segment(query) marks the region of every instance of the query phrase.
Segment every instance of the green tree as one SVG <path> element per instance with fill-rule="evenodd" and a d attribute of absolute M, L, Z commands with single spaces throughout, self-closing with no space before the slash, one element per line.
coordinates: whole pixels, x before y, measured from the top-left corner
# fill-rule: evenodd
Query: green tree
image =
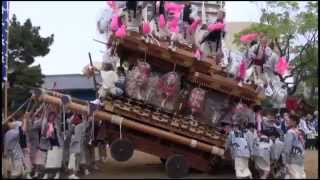
<path fill-rule="evenodd" d="M 293 77 L 294 81 L 288 90 L 289 95 L 295 95 L 299 86 L 301 88 L 301 84 L 305 84 L 305 88 L 309 88 L 311 91 L 309 99 L 313 105 L 317 105 L 317 96 L 315 96 L 318 86 L 318 17 L 318 2 L 316 1 L 301 2 L 295 1 L 267 1 L 265 2 L 255 2 L 259 7 L 260 5 L 261 13 L 260 22 L 254 24 L 235 35 L 234 43 L 238 45 L 241 49 L 245 48 L 240 41 L 240 37 L 241 35 L 253 32 L 263 32 L 270 38 L 276 52 L 281 56 L 286 56 L 293 68 L 290 75 L 282 78 L 283 83 L 288 77 Z M 301 40 L 304 39 L 303 43 L 297 41 Z M 286 84 L 289 88 L 289 83 Z"/>
<path fill-rule="evenodd" d="M 54 36 L 53 34 L 48 37 L 41 37 L 39 33 L 40 27 L 36 26 L 33 26 L 30 19 L 27 19 L 22 25 L 18 20 L 14 14 L 10 21 L 9 30 L 9 37 L 8 44 L 9 48 L 8 61 L 8 79 L 9 83 L 8 96 L 8 105 L 9 111 L 15 110 L 19 106 L 30 96 L 30 87 L 40 87 L 43 83 L 42 79 L 43 77 L 40 65 L 32 66 L 32 64 L 36 57 L 43 56 L 47 55 L 50 51 L 49 47 L 53 42 Z"/>

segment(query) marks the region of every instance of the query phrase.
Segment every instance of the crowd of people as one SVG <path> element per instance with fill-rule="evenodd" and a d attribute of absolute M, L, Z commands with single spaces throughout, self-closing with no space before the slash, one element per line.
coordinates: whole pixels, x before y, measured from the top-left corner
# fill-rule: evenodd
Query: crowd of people
<path fill-rule="evenodd" d="M 3 177 L 23 178 L 44 178 L 42 179 L 52 178 L 57 179 L 61 177 L 61 173 L 69 173 L 69 179 L 78 179 L 81 171 L 84 175 L 90 174 L 90 171 L 98 169 L 98 165 L 106 161 L 108 143 L 108 139 L 106 133 L 107 128 L 105 123 L 101 121 L 93 121 L 92 117 L 84 114 L 68 111 L 63 115 L 58 107 L 41 105 L 35 112 L 27 112 L 21 116 L 14 116 L 11 120 L 4 124 L 3 133 L 3 151 L 2 172 Z M 255 122 L 251 122 L 240 116 L 229 124 L 224 124 L 225 130 L 227 137 L 225 146 L 227 154 L 231 155 L 234 161 L 234 165 L 236 177 L 241 178 L 249 178 L 256 177 L 264 179 L 268 177 L 279 178 L 306 178 L 304 167 L 305 146 L 312 146 L 317 148 L 316 139 L 312 142 L 308 142 L 308 135 L 311 133 L 317 137 L 317 132 L 318 112 L 316 111 L 313 116 L 309 114 L 305 117 L 300 118 L 293 112 L 284 112 L 276 114 L 269 110 L 262 110 L 260 106 L 255 106 Z"/>
<path fill-rule="evenodd" d="M 50 179 L 60 179 L 62 173 L 67 173 L 69 179 L 79 179 L 79 173 L 81 172 L 85 175 L 90 174 L 90 171 L 98 169 L 100 164 L 106 162 L 106 158 L 108 146 L 106 135 L 106 130 L 105 123 L 99 120 L 95 123 L 91 123 L 93 118 L 85 114 L 69 112 L 65 113 L 65 121 L 63 121 L 63 116 L 59 108 L 53 106 L 45 107 L 42 105 L 36 112 L 26 112 L 23 116 L 16 115 L 3 125 L 3 131 L 2 176 L 6 178 L 22 178 L 31 179 L 35 178 Z"/>
<path fill-rule="evenodd" d="M 226 151 L 230 153 L 234 161 L 235 174 L 237 178 L 250 178 L 254 177 L 264 179 L 269 177 L 276 178 L 302 179 L 306 177 L 304 166 L 305 147 L 309 143 L 309 146 L 317 147 L 317 135 L 318 131 L 317 127 L 318 115 L 318 111 L 314 111 L 314 117 L 310 114 L 307 115 L 307 124 L 304 117 L 300 118 L 294 112 L 294 111 L 275 114 L 270 111 L 261 111 L 261 108 L 257 108 L 255 112 L 258 112 L 256 119 L 256 123 L 248 122 L 244 118 L 240 118 L 232 124 L 226 125 L 226 131 L 228 135 L 227 141 L 225 146 Z M 311 139 L 310 137 L 308 141 L 308 134 L 312 133 L 315 137 L 312 138 L 312 142 L 307 142 Z M 262 112 L 260 119 L 259 116 L 259 112 Z"/>

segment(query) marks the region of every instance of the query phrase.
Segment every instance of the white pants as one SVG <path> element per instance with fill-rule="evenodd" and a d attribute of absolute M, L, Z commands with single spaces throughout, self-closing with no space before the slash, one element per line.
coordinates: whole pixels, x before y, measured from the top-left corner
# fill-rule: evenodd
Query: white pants
<path fill-rule="evenodd" d="M 239 178 L 251 177 L 252 175 L 250 170 L 248 166 L 248 164 L 249 158 L 237 157 L 235 157 L 234 161 L 235 161 L 234 165 L 235 167 L 236 177 Z"/>
<path fill-rule="evenodd" d="M 29 148 L 25 148 L 24 150 L 23 148 L 24 157 L 23 161 L 25 168 L 26 173 L 30 173 L 32 169 L 32 165 L 30 155 L 30 150 Z"/>
<path fill-rule="evenodd" d="M 100 161 L 100 153 L 98 145 L 97 147 L 94 147 L 94 157 L 95 161 Z"/>
<path fill-rule="evenodd" d="M 47 156 L 46 164 L 46 168 L 61 168 L 62 166 L 63 153 L 63 149 L 57 146 L 55 146 L 51 149 L 53 150 L 49 150 Z"/>
<path fill-rule="evenodd" d="M 71 154 L 70 155 L 69 160 L 68 169 L 76 171 L 78 171 L 79 167 L 79 154 L 73 153 Z"/>
<path fill-rule="evenodd" d="M 287 167 L 287 170 L 285 179 L 306 179 L 306 175 L 304 170 L 304 166 L 300 166 L 295 164 L 289 164 L 285 167 Z"/>
<path fill-rule="evenodd" d="M 12 165 L 11 176 L 15 177 L 23 175 L 24 173 L 23 159 L 19 159 L 21 160 L 12 160 Z"/>
<path fill-rule="evenodd" d="M 35 163 L 36 165 L 40 165 L 44 166 L 46 164 L 47 152 L 41 151 L 42 150 L 37 150 L 36 154 Z"/>
<path fill-rule="evenodd" d="M 270 172 L 270 162 L 267 162 L 264 158 L 260 157 L 255 157 L 255 165 L 257 169 L 267 172 Z"/>

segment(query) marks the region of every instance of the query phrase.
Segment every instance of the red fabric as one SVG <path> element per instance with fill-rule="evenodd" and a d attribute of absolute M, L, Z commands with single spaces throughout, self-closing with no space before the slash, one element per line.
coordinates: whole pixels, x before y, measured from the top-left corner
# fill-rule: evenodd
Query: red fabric
<path fill-rule="evenodd" d="M 286 108 L 290 111 L 292 110 L 296 110 L 297 109 L 299 104 L 298 105 L 298 100 L 293 98 L 287 98 L 286 104 Z"/>
<path fill-rule="evenodd" d="M 80 114 L 79 116 L 78 114 L 74 116 L 72 120 L 72 123 L 76 125 L 80 124 L 82 120 L 80 116 Z"/>

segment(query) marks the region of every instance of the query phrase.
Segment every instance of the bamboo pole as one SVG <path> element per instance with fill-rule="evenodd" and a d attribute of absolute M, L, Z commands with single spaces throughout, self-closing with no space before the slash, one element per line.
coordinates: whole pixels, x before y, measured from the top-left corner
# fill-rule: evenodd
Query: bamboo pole
<path fill-rule="evenodd" d="M 216 146 L 213 146 L 205 143 L 199 142 L 193 139 L 188 138 L 162 130 L 136 122 L 129 119 L 118 116 L 107 112 L 101 111 L 95 111 L 94 114 L 95 118 L 98 119 L 108 121 L 108 122 L 120 125 L 139 131 L 155 136 L 161 138 L 180 144 L 184 145 L 204 151 L 213 154 L 224 157 L 224 150 Z M 60 98 L 45 94 L 42 94 L 38 100 L 53 104 L 60 105 L 61 107 L 62 103 Z M 88 107 L 74 102 L 71 102 L 66 105 L 66 108 L 76 111 L 84 113 L 88 113 Z"/>

